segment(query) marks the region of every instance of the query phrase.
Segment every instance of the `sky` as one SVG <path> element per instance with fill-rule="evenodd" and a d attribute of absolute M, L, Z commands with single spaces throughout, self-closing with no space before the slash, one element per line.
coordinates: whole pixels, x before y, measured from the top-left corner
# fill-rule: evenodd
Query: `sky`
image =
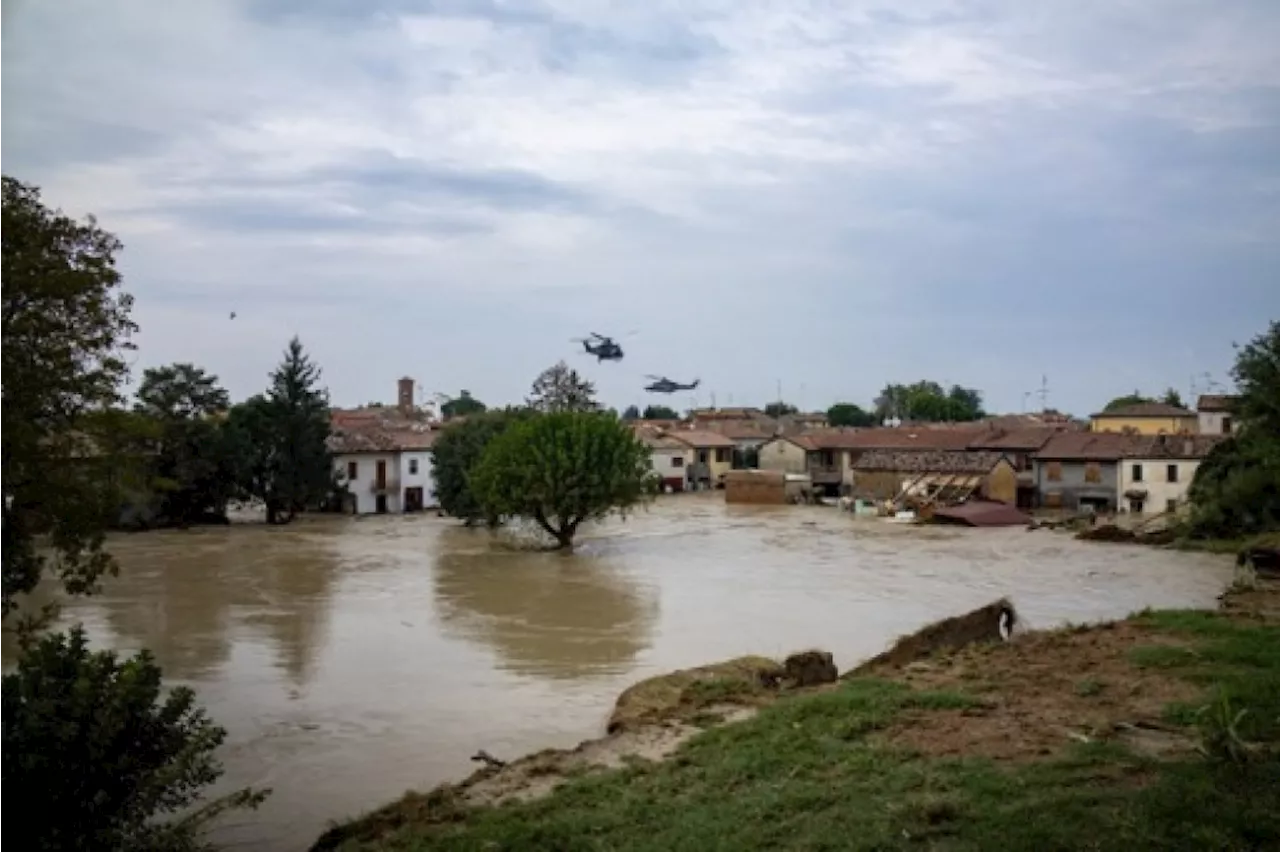
<path fill-rule="evenodd" d="M 980 388 L 991 411 L 1038 410 L 1043 384 L 1050 407 L 1085 415 L 1119 394 L 1228 383 L 1233 342 L 1254 338 L 1280 311 L 1280 6 L 1273 0 L 886 0 L 647 2 L 588 0 L 127 0 L 13 0 L 3 5 L 3 172 L 41 187 L 46 203 L 77 216 L 92 213 L 125 244 L 120 263 L 140 327 L 136 368 L 191 361 L 216 374 L 236 399 L 259 391 L 295 333 L 319 364 L 335 405 L 394 400 L 397 378 L 413 376 L 424 396 L 466 390 L 490 404 L 520 401 L 539 371 L 563 358 L 595 383 L 606 404 L 762 404 L 779 396 L 810 410 L 844 400 L 868 405 L 886 383 L 928 379 Z M 592 331 L 619 338 L 625 360 L 599 364 L 571 340 Z M 651 396 L 641 390 L 649 373 L 702 382 L 696 395 Z"/>

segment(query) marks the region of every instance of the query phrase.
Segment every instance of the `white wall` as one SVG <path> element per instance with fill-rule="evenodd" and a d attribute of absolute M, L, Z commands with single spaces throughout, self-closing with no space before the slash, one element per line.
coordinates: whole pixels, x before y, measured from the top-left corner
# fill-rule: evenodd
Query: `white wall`
<path fill-rule="evenodd" d="M 375 513 L 376 509 L 376 494 L 370 489 L 376 478 L 377 464 L 378 460 L 386 461 L 387 499 L 387 512 L 396 513 L 403 511 L 401 499 L 402 492 L 399 453 L 360 453 L 334 455 L 334 466 L 346 484 L 349 493 L 355 497 L 357 514 Z M 357 466 L 356 480 L 348 482 L 346 476 L 349 462 L 355 462 Z"/>
<path fill-rule="evenodd" d="M 1117 500 L 1120 508 L 1128 512 L 1130 501 L 1124 494 L 1131 489 L 1145 489 L 1147 493 L 1143 505 L 1143 514 L 1152 515 L 1167 511 L 1168 500 L 1176 500 L 1180 505 L 1185 503 L 1188 490 L 1201 460 L 1137 459 L 1125 459 L 1120 462 L 1120 486 Z M 1142 465 L 1142 481 L 1136 481 L 1133 476 L 1134 464 Z M 1177 468 L 1176 482 L 1169 482 L 1167 468 L 1171 465 Z"/>
<path fill-rule="evenodd" d="M 688 464 L 695 452 L 692 448 L 682 449 L 651 448 L 651 465 L 657 475 L 664 479 L 686 479 Z"/>
<path fill-rule="evenodd" d="M 433 461 L 433 454 L 427 450 L 403 452 L 399 454 L 399 491 L 402 496 L 405 488 L 422 487 L 424 494 L 424 508 L 433 508 L 438 505 L 435 487 Z M 417 473 L 411 473 L 414 461 L 417 461 Z"/>
<path fill-rule="evenodd" d="M 1231 419 L 1231 415 L 1226 412 L 1214 412 L 1202 411 L 1198 413 L 1198 429 L 1200 434 L 1211 435 L 1217 435 L 1224 434 L 1224 420 Z M 1232 422 L 1234 426 L 1233 418 Z"/>

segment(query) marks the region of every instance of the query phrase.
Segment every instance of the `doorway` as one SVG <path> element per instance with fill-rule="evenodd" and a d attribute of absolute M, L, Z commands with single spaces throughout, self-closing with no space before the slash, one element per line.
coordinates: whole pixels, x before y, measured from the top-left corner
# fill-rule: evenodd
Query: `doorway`
<path fill-rule="evenodd" d="M 388 505 L 387 496 L 384 494 L 377 494 L 375 500 L 375 512 L 381 514 L 387 513 L 388 509 Z"/>
<path fill-rule="evenodd" d="M 422 511 L 424 507 L 424 489 L 419 486 L 406 488 L 404 494 L 404 509 L 405 513 Z"/>

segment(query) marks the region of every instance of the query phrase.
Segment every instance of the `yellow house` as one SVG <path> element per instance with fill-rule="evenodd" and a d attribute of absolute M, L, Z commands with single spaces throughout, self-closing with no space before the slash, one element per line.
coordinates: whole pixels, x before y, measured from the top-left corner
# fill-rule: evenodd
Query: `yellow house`
<path fill-rule="evenodd" d="M 668 437 L 680 442 L 691 449 L 693 460 L 689 466 L 688 475 L 691 482 L 700 487 L 720 487 L 723 483 L 723 476 L 733 468 L 733 455 L 736 445 L 733 440 L 717 432 L 698 430 L 672 430 L 665 433 Z"/>
<path fill-rule="evenodd" d="M 809 467 L 809 453 L 815 449 L 805 436 L 778 436 L 762 445 L 759 450 L 758 467 L 762 470 L 796 474 L 807 474 Z"/>
<path fill-rule="evenodd" d="M 1091 415 L 1091 432 L 1109 432 L 1148 435 L 1173 434 L 1197 434 L 1199 419 L 1195 412 L 1176 406 L 1155 402 L 1129 405 Z"/>

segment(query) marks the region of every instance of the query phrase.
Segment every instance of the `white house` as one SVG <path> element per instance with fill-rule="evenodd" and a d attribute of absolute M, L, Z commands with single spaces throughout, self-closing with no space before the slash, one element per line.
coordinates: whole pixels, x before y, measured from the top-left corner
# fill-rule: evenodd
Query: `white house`
<path fill-rule="evenodd" d="M 1230 395 L 1201 395 L 1197 403 L 1198 427 L 1199 433 L 1203 435 L 1228 435 L 1232 433 L 1233 427 L 1232 409 L 1237 397 Z"/>
<path fill-rule="evenodd" d="M 661 480 L 663 488 L 675 491 L 685 490 L 689 462 L 694 453 L 692 448 L 660 431 L 639 429 L 636 436 L 650 448 L 652 469 Z"/>
<path fill-rule="evenodd" d="M 1134 436 L 1131 448 L 1125 451 L 1119 461 L 1119 502 L 1121 510 L 1134 514 L 1155 514 L 1177 511 L 1187 503 L 1187 495 L 1198 467 L 1213 446 L 1222 440 L 1223 436 L 1162 435 L 1158 436 Z"/>
<path fill-rule="evenodd" d="M 336 429 L 329 439 L 335 470 L 347 489 L 348 510 L 356 514 L 413 512 L 437 506 L 431 447 L 437 434 L 420 427 L 392 429 L 371 426 L 363 428 Z"/>

